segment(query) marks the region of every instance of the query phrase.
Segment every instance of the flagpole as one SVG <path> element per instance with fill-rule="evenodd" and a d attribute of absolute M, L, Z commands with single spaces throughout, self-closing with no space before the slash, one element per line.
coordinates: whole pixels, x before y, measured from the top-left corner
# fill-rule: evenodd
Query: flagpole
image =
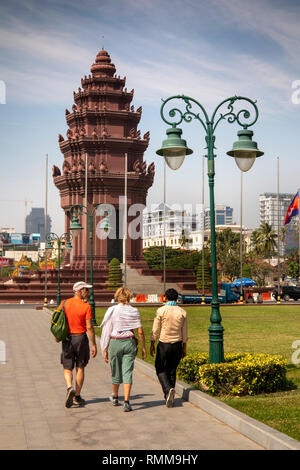
<path fill-rule="evenodd" d="M 277 226 L 278 246 L 278 284 L 277 301 L 278 305 L 280 302 L 280 207 L 279 202 L 280 204 L 279 197 L 279 157 L 277 157 L 277 220 L 278 228 Z"/>
<path fill-rule="evenodd" d="M 205 298 L 204 273 L 204 264 L 205 260 L 204 253 L 204 238 L 205 232 L 204 225 L 205 221 L 204 216 L 204 171 L 205 155 L 203 155 L 202 158 L 202 300 L 201 304 L 205 304 Z"/>
<path fill-rule="evenodd" d="M 163 211 L 164 222 L 163 223 L 163 236 L 164 240 L 163 245 L 163 295 L 165 295 L 166 287 L 166 226 L 165 228 L 166 220 L 166 162 L 164 159 L 164 172 L 163 179 L 164 177 L 163 186 L 163 202 L 164 206 Z"/>
<path fill-rule="evenodd" d="M 48 306 L 47 297 L 47 248 L 46 250 L 47 241 L 46 243 L 47 237 L 47 232 L 48 228 L 47 225 L 48 197 L 48 154 L 46 154 L 46 169 L 45 174 L 46 172 L 45 179 L 46 177 L 45 186 L 45 224 L 44 222 L 45 228 L 45 241 L 44 239 L 45 245 L 45 251 L 44 249 L 45 257 L 45 285 L 44 302 L 44 306 L 47 307 Z"/>
<path fill-rule="evenodd" d="M 128 156 L 126 152 L 125 154 L 125 158 L 124 179 L 124 217 L 123 238 L 123 254 L 124 276 L 124 286 L 128 285 L 127 284 L 127 231 L 127 213 L 128 209 L 127 204 L 127 196 L 128 188 L 127 190 L 128 180 Z"/>
<path fill-rule="evenodd" d="M 87 284 L 87 249 L 88 229 L 88 214 L 86 211 L 85 230 L 85 281 Z M 88 168 L 87 161 L 88 163 L 87 156 L 87 152 L 85 155 L 85 206 L 88 207 L 87 194 L 87 174 Z"/>
<path fill-rule="evenodd" d="M 300 189 L 298 189 L 298 190 L 287 210 L 284 221 L 284 225 L 288 224 L 294 216 L 298 215 L 299 219 L 298 218 L 299 239 L 299 248 L 298 246 L 299 252 L 298 254 L 299 258 L 299 275 L 300 273 L 300 210 L 299 205 L 300 193 Z"/>
<path fill-rule="evenodd" d="M 299 258 L 298 263 L 298 279 L 300 282 L 300 187 L 298 190 L 299 205 L 298 214 L 298 244 L 299 242 L 298 251 Z"/>
<path fill-rule="evenodd" d="M 240 171 L 240 273 L 241 279 L 240 298 L 239 303 L 242 304 L 243 302 L 243 286 L 242 281 L 243 277 L 242 270 L 242 266 L 243 246 L 243 237 L 242 226 L 243 220 L 242 216 L 243 202 L 243 173 L 244 172 Z"/>

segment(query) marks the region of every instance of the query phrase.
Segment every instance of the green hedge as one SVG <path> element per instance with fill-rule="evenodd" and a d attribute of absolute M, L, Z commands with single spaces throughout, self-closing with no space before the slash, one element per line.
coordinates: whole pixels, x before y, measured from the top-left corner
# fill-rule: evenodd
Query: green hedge
<path fill-rule="evenodd" d="M 256 395 L 262 393 L 268 393 L 290 389 L 291 383 L 286 379 L 287 362 L 283 357 L 278 355 L 256 354 L 244 353 L 238 354 L 225 354 L 224 362 L 219 364 L 209 364 L 208 354 L 202 353 L 187 355 L 181 362 L 178 368 L 178 375 L 182 380 L 214 395 L 231 395 L 235 396 L 252 395 Z"/>
<path fill-rule="evenodd" d="M 110 263 L 109 265 L 108 282 L 108 289 L 112 289 L 113 290 L 117 288 L 122 286 L 122 270 L 120 266 L 120 262 L 117 258 L 113 258 Z"/>

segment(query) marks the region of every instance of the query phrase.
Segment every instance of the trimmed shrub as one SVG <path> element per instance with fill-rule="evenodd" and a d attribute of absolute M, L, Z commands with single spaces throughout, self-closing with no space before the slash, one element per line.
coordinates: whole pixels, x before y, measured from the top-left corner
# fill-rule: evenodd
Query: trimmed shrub
<path fill-rule="evenodd" d="M 200 259 L 197 270 L 196 284 L 197 290 L 201 290 L 203 286 L 205 290 L 206 289 L 211 289 L 211 269 L 207 260 L 204 260 L 204 267 L 203 272 L 202 274 L 202 259 Z M 204 273 L 203 279 L 201 278 Z M 204 282 L 204 287 L 203 285 L 203 280 Z"/>
<path fill-rule="evenodd" d="M 182 359 L 177 369 L 177 373 L 180 378 L 184 381 L 188 383 L 196 383 L 199 379 L 199 368 L 204 364 L 208 363 L 208 357 L 209 357 L 207 353 L 195 353 L 186 356 Z"/>
<path fill-rule="evenodd" d="M 204 354 L 196 353 L 185 357 L 181 362 L 178 368 L 178 376 L 183 380 L 197 387 L 214 395 L 231 395 L 235 396 L 252 395 L 263 393 L 268 393 L 290 389 L 291 383 L 286 379 L 287 362 L 283 357 L 278 355 L 256 354 L 245 353 L 237 354 L 225 354 L 224 362 L 219 364 L 212 364 L 208 363 L 208 354 Z"/>
<path fill-rule="evenodd" d="M 113 258 L 110 262 L 109 266 L 108 281 L 108 289 L 112 289 L 112 290 L 122 286 L 123 285 L 122 280 L 122 270 L 120 265 L 120 261 L 116 258 Z"/>

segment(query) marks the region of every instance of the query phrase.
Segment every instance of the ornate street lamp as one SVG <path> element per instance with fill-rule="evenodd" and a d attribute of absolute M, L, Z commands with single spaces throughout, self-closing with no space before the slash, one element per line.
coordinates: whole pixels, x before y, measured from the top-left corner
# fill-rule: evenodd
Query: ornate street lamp
<path fill-rule="evenodd" d="M 65 241 L 65 247 L 68 252 L 72 249 L 72 245 L 71 243 L 72 239 L 72 235 L 70 232 L 66 233 L 65 233 L 59 237 L 59 236 L 52 232 L 46 234 L 46 242 L 47 240 L 46 249 L 46 254 L 48 249 L 49 250 L 53 249 L 53 241 L 57 241 L 58 257 L 58 277 L 57 298 L 57 307 L 60 305 L 61 299 L 60 278 L 61 250 L 61 243 Z"/>
<path fill-rule="evenodd" d="M 85 206 L 81 204 L 77 204 L 71 206 L 68 210 L 72 218 L 70 226 L 70 230 L 74 238 L 82 231 L 82 227 L 79 221 L 79 216 L 87 215 L 89 223 L 90 252 L 90 283 L 92 286 L 90 290 L 90 306 L 91 304 L 93 318 L 92 319 L 92 325 L 97 326 L 95 314 L 95 304 L 93 282 L 93 235 L 94 217 L 97 210 L 101 205 L 95 206 L 93 210 L 91 211 Z M 111 228 L 111 227 L 108 221 L 108 215 L 107 210 L 105 216 L 101 223 L 100 229 L 108 232 Z"/>
<path fill-rule="evenodd" d="M 226 120 L 230 123 L 237 122 L 242 128 L 238 133 L 238 141 L 234 143 L 231 151 L 226 153 L 234 158 L 241 171 L 248 171 L 252 166 L 256 158 L 264 154 L 258 150 L 256 142 L 252 141 L 253 132 L 247 128 L 251 126 L 258 120 L 258 110 L 254 101 L 246 97 L 234 96 L 223 101 L 218 105 L 210 118 L 202 105 L 192 98 L 182 95 L 177 95 L 164 100 L 160 111 L 161 117 L 165 123 L 172 126 L 167 132 L 167 139 L 163 141 L 162 148 L 155 152 L 164 158 L 170 168 L 176 170 L 181 166 L 186 155 L 190 155 L 193 151 L 187 147 L 186 141 L 181 138 L 182 130 L 177 127 L 184 121 L 188 123 L 195 119 L 204 127 L 207 148 L 207 157 L 210 200 L 211 249 L 212 277 L 212 296 L 209 335 L 209 362 L 214 363 L 224 362 L 223 333 L 224 329 L 221 323 L 222 319 L 220 313 L 218 294 L 216 250 L 215 223 L 214 178 L 215 174 L 214 159 L 215 129 L 222 120 Z M 185 110 L 174 108 L 168 112 L 168 120 L 165 116 L 165 107 L 170 100 L 181 100 L 186 104 Z M 250 104 L 254 110 L 254 117 L 251 121 L 251 114 L 247 108 L 234 112 L 234 104 L 242 100 Z M 217 114 L 221 107 L 226 104 L 228 112 Z M 197 105 L 201 112 L 196 113 L 192 111 L 193 104 Z"/>

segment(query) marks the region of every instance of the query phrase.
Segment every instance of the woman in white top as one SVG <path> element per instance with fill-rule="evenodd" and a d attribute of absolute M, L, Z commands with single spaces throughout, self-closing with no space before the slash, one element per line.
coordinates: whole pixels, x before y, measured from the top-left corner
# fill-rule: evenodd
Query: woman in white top
<path fill-rule="evenodd" d="M 103 328 L 100 343 L 105 362 L 110 363 L 112 379 L 112 392 L 110 399 L 115 407 L 118 405 L 118 393 L 120 384 L 123 383 L 124 389 L 124 411 L 132 411 L 129 401 L 132 384 L 132 375 L 137 348 L 137 339 L 134 334 L 133 330 L 137 329 L 142 345 L 142 358 L 146 359 L 145 337 L 141 323 L 139 311 L 129 303 L 133 293 L 127 287 L 121 287 L 116 292 L 114 297 L 117 304 L 108 309 L 101 325 Z"/>

